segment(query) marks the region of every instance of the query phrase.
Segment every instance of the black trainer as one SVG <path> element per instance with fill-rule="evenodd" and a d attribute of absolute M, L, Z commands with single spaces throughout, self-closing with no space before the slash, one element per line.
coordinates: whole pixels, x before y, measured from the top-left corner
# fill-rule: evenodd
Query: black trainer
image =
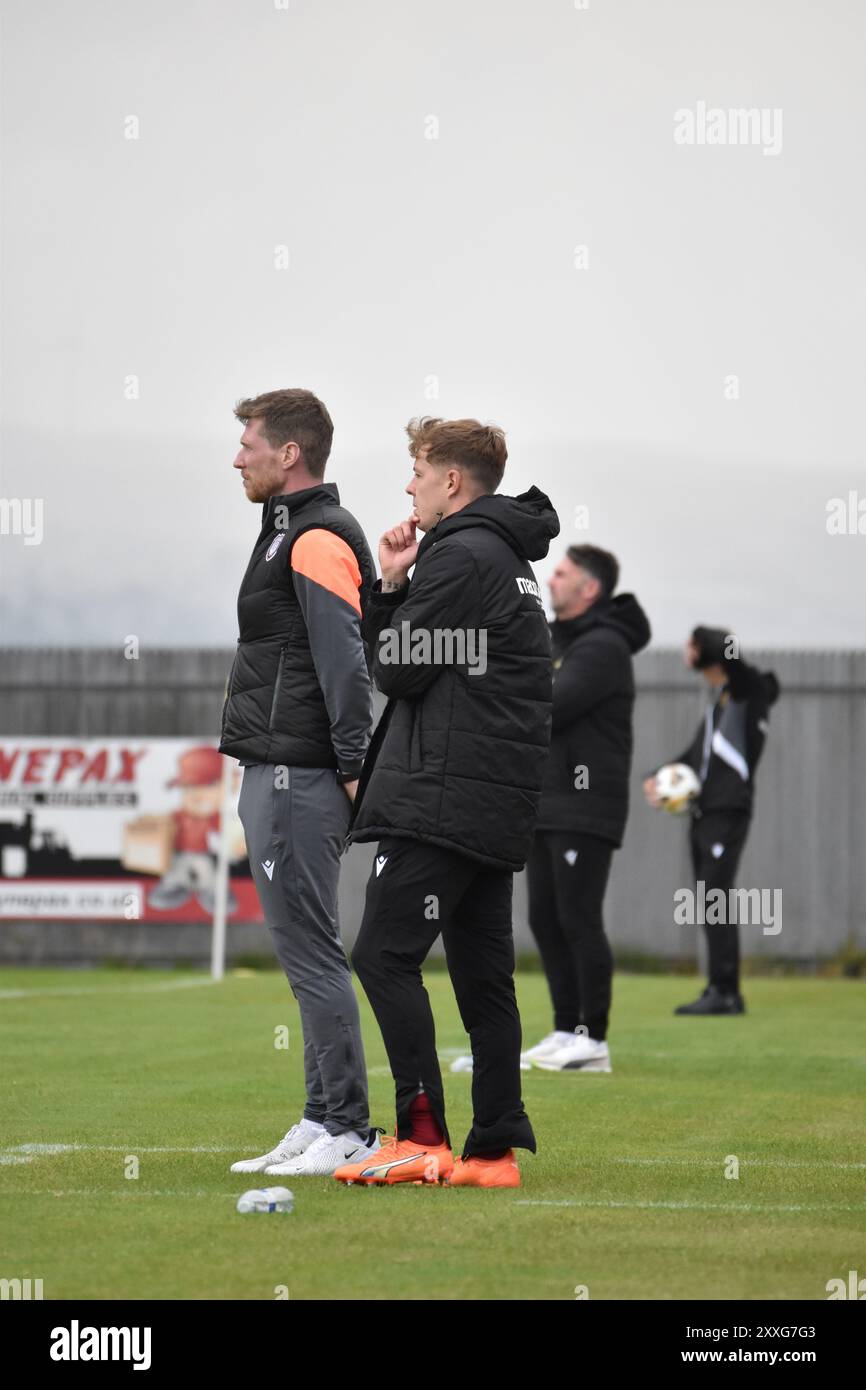
<path fill-rule="evenodd" d="M 689 1004 L 681 1005 L 674 1010 L 675 1015 L 736 1015 L 745 1013 L 745 1004 L 741 994 L 721 993 L 716 986 L 709 985 L 698 999 Z"/>

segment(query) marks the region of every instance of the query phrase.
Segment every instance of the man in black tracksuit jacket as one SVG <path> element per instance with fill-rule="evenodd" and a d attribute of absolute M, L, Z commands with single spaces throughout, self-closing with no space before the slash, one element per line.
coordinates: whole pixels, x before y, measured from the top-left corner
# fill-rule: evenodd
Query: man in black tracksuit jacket
<path fill-rule="evenodd" d="M 548 498 L 535 487 L 515 498 L 495 494 L 507 456 L 502 431 L 470 421 L 426 420 L 408 426 L 415 475 L 406 490 L 414 499 L 413 516 L 381 538 L 379 554 L 382 577 L 369 596 L 363 632 L 374 653 L 373 678 L 390 700 L 372 740 L 361 777 L 348 841 L 379 840 L 353 963 L 378 1019 L 396 1084 L 397 1134 L 374 1171 L 337 1170 L 337 1179 L 386 1182 L 442 1180 L 483 1186 L 520 1184 L 512 1146 L 535 1149 L 535 1137 L 522 1103 L 519 1062 L 521 1033 L 513 983 L 514 955 L 511 914 L 513 872 L 523 868 L 536 815 L 550 736 L 551 686 L 549 632 L 530 561 L 544 556 L 560 525 Z M 451 1156 L 431 1007 L 421 979 L 421 965 L 440 932 L 457 1001 L 473 1050 L 473 1125 L 456 1164 Z M 423 651 L 424 637 L 450 631 L 467 637 L 462 660 Z M 415 526 L 427 532 L 417 544 Z"/>
<path fill-rule="evenodd" d="M 686 665 L 702 672 L 710 691 L 705 714 L 688 748 L 672 761 L 686 764 L 696 772 L 702 789 L 691 807 L 690 852 L 696 881 L 704 881 L 706 894 L 718 888 L 726 894 L 733 885 L 753 814 L 755 774 L 767 736 L 770 708 L 778 698 L 780 686 L 774 673 L 760 671 L 742 658 L 736 637 L 724 630 L 700 626 L 694 629 L 685 647 Z M 708 985 L 698 999 L 674 1010 L 684 1015 L 741 1014 L 745 1008 L 740 989 L 740 949 L 737 923 L 703 923 L 708 951 Z M 659 805 L 654 773 L 643 782 L 646 797 L 651 806 Z"/>
<path fill-rule="evenodd" d="M 532 849 L 528 858 L 529 922 L 541 953 L 553 1004 L 553 1032 L 523 1056 L 545 1070 L 611 1071 L 607 1037 L 613 967 L 612 954 L 604 929 L 602 908 L 613 852 L 622 842 L 628 809 L 633 740 L 632 721 L 635 696 L 632 657 L 649 643 L 650 622 L 632 594 L 613 595 L 620 571 L 616 557 L 596 546 L 571 546 L 549 582 L 555 619 L 551 624 L 554 675 L 551 749 Z"/>

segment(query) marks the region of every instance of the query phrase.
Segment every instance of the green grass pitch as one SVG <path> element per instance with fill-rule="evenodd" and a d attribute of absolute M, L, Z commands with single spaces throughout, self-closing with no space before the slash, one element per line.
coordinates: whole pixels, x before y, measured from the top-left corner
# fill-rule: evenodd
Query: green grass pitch
<path fill-rule="evenodd" d="M 699 992 L 694 978 L 616 975 L 609 1075 L 524 1073 L 524 1100 L 539 1142 L 538 1156 L 518 1151 L 524 1185 L 508 1192 L 434 1187 L 346 1188 L 331 1179 L 271 1179 L 229 1174 L 231 1160 L 269 1149 L 302 1112 L 303 1073 L 297 1004 L 278 972 L 230 974 L 220 986 L 184 972 L 3 970 L 0 974 L 4 1121 L 0 1138 L 1 1276 L 42 1279 L 45 1299 L 273 1299 L 286 1287 L 289 1299 L 574 1299 L 578 1285 L 593 1299 L 826 1299 L 827 1280 L 866 1269 L 866 1001 L 861 980 L 747 979 L 745 1017 L 674 1018 L 672 1007 Z M 449 1073 L 448 1060 L 467 1047 L 447 975 L 431 970 L 426 981 L 435 1012 L 453 1143 L 460 1146 L 470 1121 L 470 1076 Z M 393 1092 L 379 1031 L 360 990 L 374 1124 L 393 1130 Z M 524 971 L 517 984 L 527 1046 L 551 1027 L 544 976 Z M 268 1181 L 286 1183 L 296 1195 L 291 1215 L 239 1215 L 234 1204 L 241 1190 Z M 289 1050 L 273 1046 L 280 1025 L 289 1028 Z M 739 1178 L 725 1177 L 728 1155 L 739 1159 Z M 138 1159 L 138 1178 L 124 1176 L 129 1155 Z"/>

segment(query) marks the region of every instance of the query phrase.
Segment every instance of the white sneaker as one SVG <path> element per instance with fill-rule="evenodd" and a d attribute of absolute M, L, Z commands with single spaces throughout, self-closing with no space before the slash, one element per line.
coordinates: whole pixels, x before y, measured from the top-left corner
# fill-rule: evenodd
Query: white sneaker
<path fill-rule="evenodd" d="M 568 1070 L 611 1073 L 612 1069 L 609 1050 L 607 1042 L 596 1040 L 580 1034 L 571 1036 L 567 1044 L 554 1052 L 534 1060 L 534 1066 L 549 1071 L 559 1071 Z"/>
<path fill-rule="evenodd" d="M 327 1132 L 320 1134 L 302 1154 L 290 1160 L 269 1165 L 265 1170 L 268 1175 L 293 1176 L 330 1176 L 342 1165 L 354 1162 L 361 1163 L 381 1147 L 377 1130 L 373 1128 L 366 1140 L 354 1132 L 333 1136 Z"/>
<path fill-rule="evenodd" d="M 238 1161 L 231 1165 L 231 1172 L 238 1173 L 258 1172 L 263 1171 L 271 1164 L 287 1161 L 300 1155 L 320 1136 L 326 1132 L 322 1125 L 310 1121 L 305 1117 L 292 1127 L 274 1149 L 267 1153 L 255 1158 Z"/>
<path fill-rule="evenodd" d="M 459 1073 L 472 1072 L 473 1068 L 473 1059 L 471 1055 L 460 1055 L 451 1062 L 449 1068 L 452 1073 Z"/>
<path fill-rule="evenodd" d="M 474 1057 L 470 1054 L 458 1056 L 450 1065 L 450 1071 L 454 1073 L 473 1073 Z M 531 1070 L 531 1063 L 521 1055 L 520 1062 L 520 1070 Z"/>
<path fill-rule="evenodd" d="M 550 1033 L 534 1046 L 521 1053 L 521 1062 L 534 1063 L 536 1059 L 549 1056 L 574 1041 L 575 1033 L 558 1030 Z"/>

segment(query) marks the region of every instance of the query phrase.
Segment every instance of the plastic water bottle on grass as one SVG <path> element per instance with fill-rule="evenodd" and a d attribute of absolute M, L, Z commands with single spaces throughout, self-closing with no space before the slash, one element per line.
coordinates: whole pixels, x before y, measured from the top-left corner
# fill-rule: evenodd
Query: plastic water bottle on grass
<path fill-rule="evenodd" d="M 285 1187 L 270 1187 L 272 1188 L 252 1189 L 242 1194 L 237 1203 L 237 1211 L 241 1213 L 262 1212 L 268 1213 L 277 1212 L 291 1212 L 293 1208 L 293 1193 Z"/>

